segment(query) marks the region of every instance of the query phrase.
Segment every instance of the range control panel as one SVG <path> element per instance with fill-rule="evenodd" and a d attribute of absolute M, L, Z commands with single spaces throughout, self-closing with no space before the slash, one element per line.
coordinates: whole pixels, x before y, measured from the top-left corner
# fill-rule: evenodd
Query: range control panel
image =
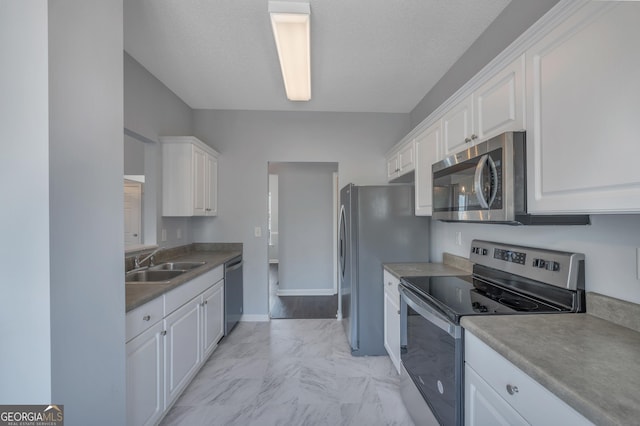
<path fill-rule="evenodd" d="M 579 274 L 580 268 L 584 268 L 584 254 L 574 253 L 512 245 L 478 240 L 472 240 L 470 260 L 477 264 L 508 272 L 568 289 L 576 289 L 579 284 L 578 280 L 584 280 L 584 276 Z"/>
<path fill-rule="evenodd" d="M 517 251 L 507 250 L 496 248 L 494 251 L 494 258 L 497 259 L 509 262 L 511 262 L 523 265 L 525 264 L 526 257 L 526 253 Z"/>

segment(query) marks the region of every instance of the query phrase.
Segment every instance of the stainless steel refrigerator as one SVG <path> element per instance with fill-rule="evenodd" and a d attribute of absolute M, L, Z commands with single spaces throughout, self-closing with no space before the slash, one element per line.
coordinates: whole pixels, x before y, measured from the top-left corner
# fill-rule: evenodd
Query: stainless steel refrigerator
<path fill-rule="evenodd" d="M 348 184 L 340 191 L 339 258 L 340 288 L 342 319 L 353 356 L 372 355 L 385 355 L 384 341 L 384 311 L 383 263 L 414 262 L 425 262 L 429 260 L 429 231 L 430 217 L 414 216 L 414 190 L 413 185 L 359 186 Z"/>

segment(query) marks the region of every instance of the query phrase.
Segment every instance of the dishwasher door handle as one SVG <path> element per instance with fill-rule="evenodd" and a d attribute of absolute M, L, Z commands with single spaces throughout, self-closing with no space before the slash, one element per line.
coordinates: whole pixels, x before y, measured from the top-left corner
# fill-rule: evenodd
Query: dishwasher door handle
<path fill-rule="evenodd" d="M 243 260 L 239 260 L 241 261 L 232 264 L 228 266 L 225 266 L 225 272 L 230 272 L 238 269 L 242 267 L 243 265 Z"/>

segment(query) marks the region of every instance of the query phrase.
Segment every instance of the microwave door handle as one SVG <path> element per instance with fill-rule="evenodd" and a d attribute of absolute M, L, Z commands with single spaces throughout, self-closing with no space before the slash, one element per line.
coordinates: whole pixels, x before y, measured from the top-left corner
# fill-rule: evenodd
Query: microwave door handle
<path fill-rule="evenodd" d="M 489 205 L 484 195 L 482 184 L 482 177 L 483 171 L 487 163 L 487 159 L 490 158 L 488 154 L 484 154 L 480 159 L 476 167 L 474 181 L 474 186 L 475 192 L 479 202 L 480 206 L 485 209 L 489 209 Z"/>
<path fill-rule="evenodd" d="M 490 198 L 487 205 L 491 206 L 492 205 L 497 195 L 498 185 L 498 172 L 495 163 L 491 157 L 487 155 L 488 157 L 488 163 L 490 167 L 491 178 L 490 185 Z"/>

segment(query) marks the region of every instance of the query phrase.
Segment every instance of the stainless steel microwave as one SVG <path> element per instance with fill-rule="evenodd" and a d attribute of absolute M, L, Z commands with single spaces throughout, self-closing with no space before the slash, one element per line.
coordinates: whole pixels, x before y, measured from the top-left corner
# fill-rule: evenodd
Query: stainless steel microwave
<path fill-rule="evenodd" d="M 432 165 L 433 191 L 433 209 L 432 218 L 444 221 L 503 223 L 517 225 L 551 225 L 555 224 L 574 225 L 586 225 L 590 223 L 589 215 L 531 215 L 527 213 L 526 154 L 526 132 L 507 132 L 476 145 L 462 152 L 450 156 Z"/>

